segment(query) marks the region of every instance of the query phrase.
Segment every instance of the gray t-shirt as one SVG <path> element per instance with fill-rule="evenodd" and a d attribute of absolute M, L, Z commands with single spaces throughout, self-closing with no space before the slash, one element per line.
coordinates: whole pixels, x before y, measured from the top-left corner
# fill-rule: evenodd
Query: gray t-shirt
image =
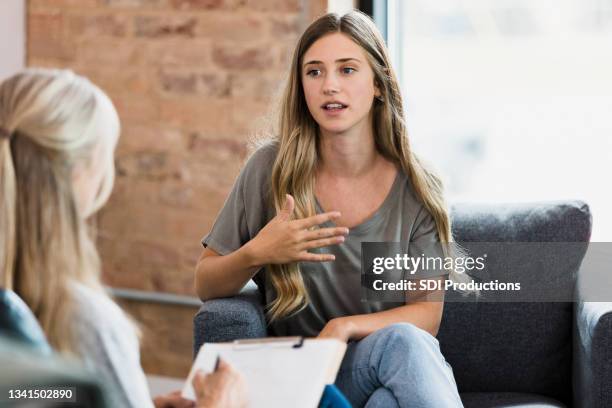
<path fill-rule="evenodd" d="M 310 299 L 308 306 L 300 312 L 272 325 L 273 333 L 277 335 L 291 335 L 316 336 L 329 320 L 336 317 L 377 312 L 400 306 L 405 302 L 362 302 L 361 279 L 361 242 L 406 242 L 408 247 L 402 249 L 413 256 L 443 256 L 441 248 L 435 244 L 439 241 L 434 219 L 415 197 L 408 178 L 403 172 L 399 171 L 388 195 L 378 210 L 367 220 L 351 229 L 344 243 L 311 251 L 335 254 L 335 262 L 301 262 L 300 267 Z M 271 199 L 271 171 L 278 149 L 275 144 L 268 144 L 259 148 L 249 159 L 241 171 L 233 188 L 208 235 L 203 238 L 202 244 L 223 256 L 236 250 L 253 238 L 276 215 Z M 255 280 L 265 287 L 266 304 L 275 299 L 275 292 L 270 280 L 264 277 L 270 272 L 266 268 L 259 271 Z M 320 227 L 334 226 L 330 221 Z M 317 213 L 324 212 L 317 203 Z"/>

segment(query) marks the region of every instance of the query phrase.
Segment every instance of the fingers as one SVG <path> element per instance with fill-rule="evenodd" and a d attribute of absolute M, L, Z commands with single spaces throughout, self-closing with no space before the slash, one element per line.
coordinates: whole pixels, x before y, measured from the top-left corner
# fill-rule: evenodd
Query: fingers
<path fill-rule="evenodd" d="M 195 392 L 196 398 L 196 399 L 203 398 L 205 394 L 205 388 L 204 384 L 206 376 L 202 371 L 198 370 L 195 374 L 193 379 L 192 381 L 192 385 Z"/>
<path fill-rule="evenodd" d="M 327 238 L 308 241 L 303 244 L 301 249 L 311 249 L 323 247 L 340 244 L 345 241 L 344 236 L 336 236 L 338 237 Z"/>
<path fill-rule="evenodd" d="M 339 218 L 341 216 L 340 212 L 335 211 L 319 214 L 302 219 L 295 221 L 296 224 L 299 228 L 304 229 L 319 225 L 331 220 Z"/>
<path fill-rule="evenodd" d="M 300 254 L 300 261 L 311 262 L 323 262 L 334 261 L 336 257 L 332 254 L 323 254 L 311 253 L 304 251 L 304 252 Z"/>
<path fill-rule="evenodd" d="M 174 408 L 191 408 L 195 407 L 195 401 L 184 399 L 180 398 L 182 399 L 177 400 L 177 401 Z"/>
<path fill-rule="evenodd" d="M 231 370 L 232 368 L 232 366 L 227 362 L 224 359 L 220 358 L 219 361 L 218 368 L 217 366 L 217 371 L 224 371 Z"/>
<path fill-rule="evenodd" d="M 295 203 L 294 204 L 294 199 L 290 194 L 286 194 L 286 199 L 283 207 L 279 214 L 278 214 L 280 218 L 284 220 L 288 220 L 290 219 L 294 209 Z"/>
<path fill-rule="evenodd" d="M 331 237 L 344 236 L 348 235 L 349 229 L 345 227 L 332 227 L 328 228 L 322 228 L 310 231 L 304 232 L 304 239 L 306 241 L 319 239 Z"/>

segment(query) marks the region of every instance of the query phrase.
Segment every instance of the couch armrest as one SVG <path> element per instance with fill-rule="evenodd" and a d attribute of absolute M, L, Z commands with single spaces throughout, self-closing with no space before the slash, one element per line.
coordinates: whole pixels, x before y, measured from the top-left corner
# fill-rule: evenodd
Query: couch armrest
<path fill-rule="evenodd" d="M 261 296 L 257 288 L 250 287 L 243 291 L 238 295 L 234 297 L 217 299 L 205 301 L 194 318 L 194 357 L 203 343 L 208 342 L 217 342 L 232 341 L 236 339 L 267 337 L 267 327 L 262 304 Z"/>
<path fill-rule="evenodd" d="M 612 407 L 612 302 L 577 302 L 575 312 L 574 359 L 573 381 L 574 393 L 574 406 L 579 407 L 599 408 Z"/>

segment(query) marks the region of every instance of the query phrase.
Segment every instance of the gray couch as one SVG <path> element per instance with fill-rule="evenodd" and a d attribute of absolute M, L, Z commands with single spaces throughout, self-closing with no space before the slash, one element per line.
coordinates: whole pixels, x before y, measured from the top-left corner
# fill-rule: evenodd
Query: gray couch
<path fill-rule="evenodd" d="M 452 365 L 465 407 L 551 407 L 570 406 L 596 408 L 612 407 L 612 303 L 579 302 L 470 303 L 447 302 L 438 338 L 445 358 Z M 587 205 L 581 202 L 570 201 L 521 205 L 463 205 L 454 207 L 452 212 L 455 237 L 460 242 L 588 242 L 591 231 L 591 216 Z M 262 309 L 261 293 L 254 284 L 237 296 L 204 302 L 194 319 L 194 351 L 204 342 L 230 341 L 234 339 L 263 337 L 269 334 Z M 567 274 L 576 275 L 583 253 L 569 255 L 575 258 L 568 265 Z M 503 279 L 506 272 L 503 265 L 490 272 L 492 278 Z"/>
<path fill-rule="evenodd" d="M 68 361 L 53 353 L 38 322 L 28 307 L 14 292 L 0 288 L 0 407 L 56 407 L 65 406 L 75 408 L 102 408 L 110 406 L 105 393 L 104 385 L 94 376 L 72 361 Z M 74 397 L 72 402 L 54 402 L 46 400 L 9 399 L 9 391 L 32 389 L 46 390 L 71 386 Z"/>

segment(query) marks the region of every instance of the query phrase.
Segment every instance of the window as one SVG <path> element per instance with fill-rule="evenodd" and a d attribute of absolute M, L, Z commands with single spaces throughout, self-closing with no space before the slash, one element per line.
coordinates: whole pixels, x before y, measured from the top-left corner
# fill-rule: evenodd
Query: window
<path fill-rule="evenodd" d="M 612 0 L 472 0 L 465 2 L 446 0 L 391 0 L 374 3 L 374 18 L 386 34 L 394 65 L 401 82 L 409 131 L 416 150 L 445 176 L 450 201 L 491 202 L 522 202 L 564 199 L 582 199 L 590 205 L 594 221 L 592 241 L 612 241 L 612 143 Z"/>
<path fill-rule="evenodd" d="M 2 56 L 0 59 L 0 81 L 1 81 L 24 67 L 25 61 L 25 7 L 24 0 L 9 0 L 7 1 L 0 1 L 0 52 Z"/>

